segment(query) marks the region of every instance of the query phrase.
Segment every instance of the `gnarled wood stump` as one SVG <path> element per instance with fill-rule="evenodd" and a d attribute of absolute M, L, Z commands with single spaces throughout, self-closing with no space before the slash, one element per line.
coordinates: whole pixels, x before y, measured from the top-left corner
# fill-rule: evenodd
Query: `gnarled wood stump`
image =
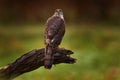
<path fill-rule="evenodd" d="M 35 49 L 23 55 L 19 58 L 17 59 L 12 63 L 6 66 L 2 67 L 0 67 L 0 80 L 11 80 L 16 77 L 24 73 L 32 71 L 42 66 L 44 66 L 44 53 L 45 49 L 43 48 L 41 49 Z M 67 63 L 72 64 L 76 62 L 76 59 L 75 59 L 69 56 L 74 53 L 70 50 L 65 49 L 61 48 L 59 48 L 53 53 L 54 59 L 53 64 Z"/>

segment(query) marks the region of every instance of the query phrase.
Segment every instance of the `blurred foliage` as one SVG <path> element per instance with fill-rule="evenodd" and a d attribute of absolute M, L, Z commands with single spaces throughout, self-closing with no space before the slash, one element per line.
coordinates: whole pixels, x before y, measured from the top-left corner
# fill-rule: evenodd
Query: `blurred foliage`
<path fill-rule="evenodd" d="M 63 64 L 52 66 L 54 67 L 50 70 L 46 70 L 42 67 L 32 72 L 27 73 L 22 75 L 15 79 L 13 80 L 119 80 L 120 78 L 120 28 L 116 26 L 114 26 L 110 27 L 110 25 L 100 24 L 95 25 L 91 25 L 79 24 L 81 25 L 75 24 L 67 24 L 66 27 L 66 33 L 60 46 L 74 51 L 73 57 L 77 58 L 77 63 L 70 65 Z M 20 56 L 26 52 L 27 52 L 33 49 L 40 48 L 44 47 L 44 39 L 43 41 L 44 35 L 43 36 L 44 30 L 44 25 L 40 24 L 41 25 L 25 25 L 21 27 L 21 26 L 2 27 L 1 25 L 0 30 L 0 66 L 3 66 L 13 61 Z"/>
<path fill-rule="evenodd" d="M 47 18 L 52 15 L 55 9 L 57 8 L 61 8 L 63 10 L 65 18 L 66 21 L 70 23 L 72 22 L 76 23 L 85 22 L 94 22 L 92 23 L 101 22 L 111 22 L 108 24 L 120 24 L 120 0 L 58 0 L 60 1 L 54 0 L 50 1 L 46 0 L 42 1 L 44 0 L 0 0 L 0 23 L 5 25 L 9 23 L 10 24 L 16 24 L 31 23 L 38 23 L 46 21 Z"/>

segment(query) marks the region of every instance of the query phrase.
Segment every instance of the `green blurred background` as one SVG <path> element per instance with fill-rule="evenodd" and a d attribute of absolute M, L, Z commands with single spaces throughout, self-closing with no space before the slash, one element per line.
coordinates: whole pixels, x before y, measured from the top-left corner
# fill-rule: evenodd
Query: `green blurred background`
<path fill-rule="evenodd" d="M 45 23 L 48 17 L 49 17 L 53 14 L 55 9 L 57 8 L 61 8 L 63 10 L 66 23 L 66 33 L 60 46 L 74 51 L 73 57 L 77 59 L 76 63 L 72 65 L 65 64 L 61 64 L 53 66 L 51 70 L 47 70 L 42 67 L 34 71 L 27 73 L 24 74 L 14 79 L 15 80 L 120 80 L 120 0 L 59 0 L 61 1 L 53 0 L 0 0 L 0 66 L 4 66 L 12 62 L 17 58 L 29 51 L 37 48 L 41 48 L 45 47 L 44 44 L 44 33 Z"/>

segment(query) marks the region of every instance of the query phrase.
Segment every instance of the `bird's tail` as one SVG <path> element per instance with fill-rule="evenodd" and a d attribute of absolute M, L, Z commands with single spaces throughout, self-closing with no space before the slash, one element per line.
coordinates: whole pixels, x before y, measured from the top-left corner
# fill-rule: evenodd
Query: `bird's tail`
<path fill-rule="evenodd" d="M 51 46 L 47 45 L 45 49 L 45 56 L 44 67 L 47 69 L 51 69 L 53 61 L 53 56 L 52 55 L 53 51 Z"/>

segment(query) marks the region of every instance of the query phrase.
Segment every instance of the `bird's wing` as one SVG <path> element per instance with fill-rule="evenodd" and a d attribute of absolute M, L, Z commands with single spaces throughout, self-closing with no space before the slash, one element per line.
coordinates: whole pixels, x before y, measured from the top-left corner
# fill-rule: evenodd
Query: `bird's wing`
<path fill-rule="evenodd" d="M 63 20 L 61 20 L 61 18 L 58 17 L 52 17 L 52 18 L 48 19 L 48 21 L 47 21 L 46 30 L 45 30 L 45 38 L 46 38 L 46 40 L 48 40 L 48 42 L 50 42 L 49 44 L 55 44 L 58 45 L 58 43 L 60 43 L 61 42 L 61 37 L 63 37 L 65 31 L 64 31 L 65 29 L 64 29 L 64 21 Z M 56 44 L 56 42 L 59 42 Z M 51 42 L 52 42 L 52 43 Z"/>
<path fill-rule="evenodd" d="M 53 45 L 56 47 L 56 46 L 60 45 L 61 42 L 65 32 L 65 27 L 64 23 L 60 23 L 62 24 L 58 26 L 60 26 L 58 30 L 56 35 L 52 38 L 51 43 Z"/>

